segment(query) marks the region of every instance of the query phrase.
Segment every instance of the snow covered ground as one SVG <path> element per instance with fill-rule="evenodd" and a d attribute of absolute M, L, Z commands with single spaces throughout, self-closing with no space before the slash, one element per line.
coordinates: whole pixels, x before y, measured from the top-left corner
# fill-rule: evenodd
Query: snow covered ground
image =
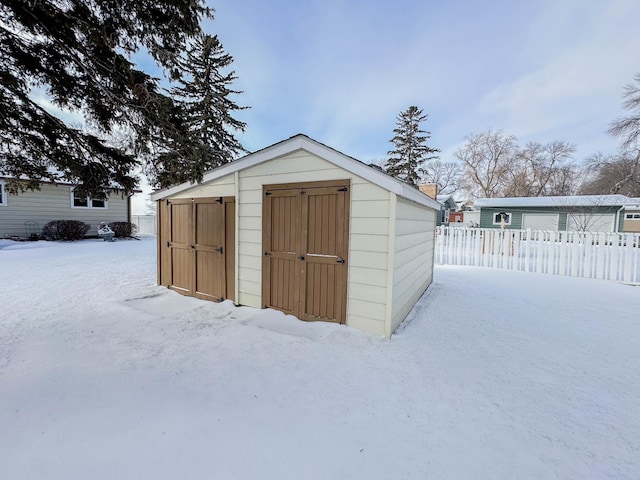
<path fill-rule="evenodd" d="M 304 323 L 276 312 L 198 301 L 155 286 L 155 238 L 138 241 L 55 243 L 0 242 L 0 479 L 281 479 L 640 479 L 640 287 L 599 281 L 465 267 L 437 267 L 434 282 L 398 333 L 389 341 L 337 325 Z"/>

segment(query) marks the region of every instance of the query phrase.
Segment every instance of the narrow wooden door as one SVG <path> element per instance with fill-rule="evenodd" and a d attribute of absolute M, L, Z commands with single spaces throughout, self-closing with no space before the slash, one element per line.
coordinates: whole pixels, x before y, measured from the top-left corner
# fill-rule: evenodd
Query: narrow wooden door
<path fill-rule="evenodd" d="M 302 239 L 302 250 L 304 258 L 302 265 L 302 281 L 304 293 L 300 300 L 299 318 L 306 320 L 315 320 L 343 322 L 346 299 L 347 243 L 346 216 L 348 188 L 341 186 L 321 188 L 308 188 L 301 197 L 303 234 Z"/>
<path fill-rule="evenodd" d="M 199 298 L 218 301 L 224 300 L 226 296 L 226 279 L 225 256 L 226 241 L 225 230 L 225 212 L 224 203 L 221 198 L 195 198 L 192 211 L 194 230 L 193 234 L 194 266 L 194 288 L 193 295 Z"/>
<path fill-rule="evenodd" d="M 264 243 L 265 247 L 263 266 L 263 293 L 265 305 L 282 311 L 288 314 L 297 315 L 299 302 L 300 286 L 301 198 L 300 189 L 265 190 L 263 230 Z"/>
<path fill-rule="evenodd" d="M 265 186 L 264 191 L 263 220 L 263 241 L 265 249 L 263 264 L 263 295 L 265 307 L 271 307 L 309 321 L 318 320 L 345 323 L 346 311 L 349 199 L 349 181 L 333 182 L 317 182 L 302 184 Z"/>
<path fill-rule="evenodd" d="M 170 274 L 170 288 L 187 295 L 192 295 L 194 287 L 194 265 L 192 247 L 193 226 L 192 209 L 192 203 L 191 199 L 179 199 L 173 200 L 169 203 L 169 236 L 167 246 L 169 250 Z"/>

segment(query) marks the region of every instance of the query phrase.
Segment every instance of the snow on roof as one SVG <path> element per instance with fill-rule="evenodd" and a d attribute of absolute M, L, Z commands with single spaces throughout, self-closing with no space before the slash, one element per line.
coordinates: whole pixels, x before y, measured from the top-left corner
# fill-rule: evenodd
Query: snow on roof
<path fill-rule="evenodd" d="M 516 197 L 494 198 L 486 198 L 478 199 L 474 202 L 475 207 L 495 207 L 499 208 L 504 207 L 559 207 L 582 206 L 621 206 L 633 203 L 632 199 L 623 195 L 585 195 L 581 196 L 559 196 L 537 197 Z"/>
<path fill-rule="evenodd" d="M 298 134 L 257 151 L 207 172 L 204 176 L 201 185 L 230 174 L 288 154 L 301 149 L 316 155 L 395 194 L 399 196 L 436 210 L 440 210 L 440 204 L 433 199 L 412 186 L 405 183 L 389 175 L 382 171 L 317 141 L 303 134 Z M 153 192 L 151 196 L 152 201 L 159 200 L 195 187 L 195 183 L 187 182 L 179 185 Z"/>

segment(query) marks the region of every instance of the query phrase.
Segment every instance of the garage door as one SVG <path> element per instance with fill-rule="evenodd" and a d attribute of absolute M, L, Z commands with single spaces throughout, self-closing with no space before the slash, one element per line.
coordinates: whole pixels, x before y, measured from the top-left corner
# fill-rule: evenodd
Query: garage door
<path fill-rule="evenodd" d="M 528 214 L 523 214 L 523 224 L 522 228 L 525 229 L 540 230 L 557 231 L 559 224 L 559 214 L 530 214 L 526 213 Z"/>
<path fill-rule="evenodd" d="M 582 213 L 580 214 L 569 214 L 567 221 L 567 230 L 574 231 L 603 232 L 610 232 L 614 231 L 615 223 L 615 214 L 596 214 Z"/>
<path fill-rule="evenodd" d="M 265 186 L 263 208 L 263 296 L 264 306 L 274 308 L 308 321 L 320 320 L 345 323 L 346 317 L 347 269 L 349 202 L 349 181 L 339 181 Z"/>
<path fill-rule="evenodd" d="M 226 299 L 235 299 L 235 199 L 231 197 L 179 199 L 159 202 L 159 248 L 161 252 L 159 259 L 159 284 L 164 285 L 183 294 L 209 300 L 220 301 Z"/>

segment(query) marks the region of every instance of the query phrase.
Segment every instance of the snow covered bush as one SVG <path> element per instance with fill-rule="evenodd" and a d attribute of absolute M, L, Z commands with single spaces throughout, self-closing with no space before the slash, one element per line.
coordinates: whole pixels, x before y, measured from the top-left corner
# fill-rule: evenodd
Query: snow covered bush
<path fill-rule="evenodd" d="M 108 224 L 114 232 L 116 238 L 131 237 L 137 233 L 137 227 L 135 224 L 128 222 L 112 222 Z"/>
<path fill-rule="evenodd" d="M 82 239 L 90 229 L 90 225 L 81 221 L 73 220 L 58 220 L 47 223 L 43 228 L 42 233 L 42 237 L 47 240 L 63 240 L 70 241 Z"/>

